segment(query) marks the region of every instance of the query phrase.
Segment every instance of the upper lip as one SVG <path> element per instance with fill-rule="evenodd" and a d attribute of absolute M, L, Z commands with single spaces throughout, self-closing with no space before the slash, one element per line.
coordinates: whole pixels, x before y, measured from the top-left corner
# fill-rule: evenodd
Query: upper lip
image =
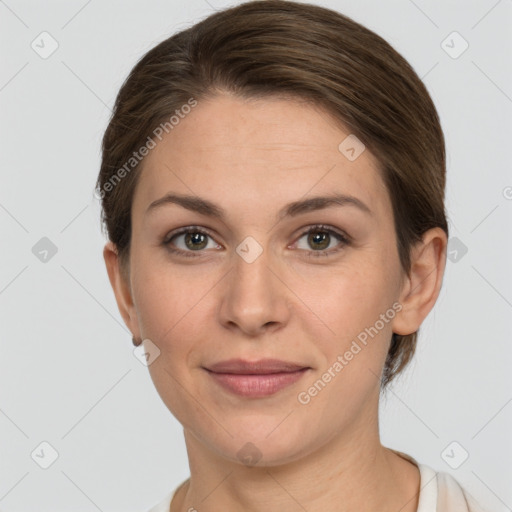
<path fill-rule="evenodd" d="M 229 359 L 231 360 L 222 361 L 208 366 L 206 369 L 215 373 L 248 374 L 267 374 L 288 372 L 294 372 L 308 367 L 304 365 L 275 359 L 263 359 L 252 362 L 240 359 Z"/>

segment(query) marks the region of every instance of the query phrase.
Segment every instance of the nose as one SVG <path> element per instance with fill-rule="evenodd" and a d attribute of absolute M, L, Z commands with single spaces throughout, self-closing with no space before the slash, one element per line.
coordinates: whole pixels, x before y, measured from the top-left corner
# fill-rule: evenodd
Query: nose
<path fill-rule="evenodd" d="M 256 259 L 246 258 L 242 252 L 235 254 L 232 270 L 228 273 L 224 282 L 221 304 L 219 311 L 219 321 L 226 329 L 237 330 L 250 337 L 261 335 L 267 332 L 274 332 L 281 329 L 288 323 L 290 315 L 291 294 L 285 283 L 284 276 L 280 275 L 278 265 L 272 265 L 271 258 L 265 249 Z"/>

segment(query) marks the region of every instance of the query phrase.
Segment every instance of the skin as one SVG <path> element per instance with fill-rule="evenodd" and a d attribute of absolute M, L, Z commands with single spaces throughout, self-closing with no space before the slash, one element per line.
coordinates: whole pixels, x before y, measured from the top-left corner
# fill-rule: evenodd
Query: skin
<path fill-rule="evenodd" d="M 320 109 L 299 101 L 274 98 L 248 101 L 222 93 L 198 104 L 146 157 L 132 206 L 132 238 L 129 267 L 124 280 L 114 244 L 107 242 L 103 254 L 120 313 L 136 339 L 149 339 L 160 348 L 161 354 L 149 367 L 150 375 L 164 403 L 183 426 L 191 477 L 174 498 L 170 512 L 190 510 L 211 511 L 322 511 L 416 511 L 420 480 L 418 467 L 380 444 L 378 417 L 380 380 L 392 333 L 408 334 L 416 331 L 435 303 L 441 287 L 446 258 L 446 235 L 439 227 L 428 231 L 413 249 L 410 276 L 402 271 L 397 250 L 391 203 L 373 155 L 367 149 L 354 161 L 349 161 L 337 148 L 349 133 Z M 266 398 L 243 398 L 222 389 L 202 367 L 237 357 L 252 361 L 267 357 L 300 363 L 311 368 L 298 382 Z M 374 324 L 397 301 L 401 309 L 306 406 L 298 402 L 297 395 L 312 386 L 350 346 L 358 334 Z M 371 215 L 351 205 L 329 207 L 277 220 L 277 212 L 290 202 L 335 192 L 354 196 L 371 208 Z M 149 205 L 169 192 L 198 196 L 223 207 L 226 216 L 221 220 L 169 203 L 146 214 Z M 201 226 L 211 234 L 197 251 L 182 235 L 173 239 L 175 247 L 194 254 L 191 258 L 170 253 L 163 242 L 170 233 L 185 226 Z M 327 256 L 314 257 L 320 243 L 308 242 L 307 228 L 322 223 L 350 236 L 348 245 L 331 235 Z M 248 235 L 254 238 L 264 251 L 250 264 L 235 249 Z M 255 466 L 244 465 L 236 454 L 248 442 L 254 443 L 262 457 Z"/>

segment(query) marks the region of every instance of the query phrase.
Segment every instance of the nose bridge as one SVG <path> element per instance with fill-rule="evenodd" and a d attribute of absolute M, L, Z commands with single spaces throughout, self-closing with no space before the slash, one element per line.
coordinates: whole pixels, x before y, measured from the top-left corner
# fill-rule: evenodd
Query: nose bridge
<path fill-rule="evenodd" d="M 263 292 L 270 292 L 272 286 L 270 282 L 271 276 L 269 265 L 270 264 L 268 250 L 263 250 L 263 247 L 250 236 L 251 240 L 243 241 L 236 249 L 237 257 L 234 258 L 234 269 L 233 284 L 243 296 L 247 294 L 254 296 L 259 295 Z M 252 289 L 253 293 L 249 293 Z"/>
<path fill-rule="evenodd" d="M 236 248 L 236 253 L 233 259 L 233 271 L 229 275 L 221 309 L 221 319 L 222 323 L 231 325 L 235 324 L 241 329 L 247 332 L 257 332 L 268 324 L 280 324 L 286 321 L 288 313 L 284 288 L 280 280 L 276 278 L 272 269 L 273 264 L 270 251 L 264 247 L 253 236 L 247 236 Z"/>

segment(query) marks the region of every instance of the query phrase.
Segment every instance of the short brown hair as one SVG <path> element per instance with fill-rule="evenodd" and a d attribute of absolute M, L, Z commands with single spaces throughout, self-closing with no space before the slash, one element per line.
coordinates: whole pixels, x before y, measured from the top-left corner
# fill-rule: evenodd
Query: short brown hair
<path fill-rule="evenodd" d="M 161 123 L 193 98 L 196 102 L 222 91 L 243 98 L 259 98 L 269 96 L 294 97 L 309 101 L 323 108 L 362 141 L 377 160 L 392 203 L 398 251 L 403 272 L 410 273 L 410 249 L 429 228 L 440 227 L 449 235 L 444 206 L 445 170 L 445 143 L 437 112 L 425 86 L 406 60 L 380 36 L 340 13 L 314 5 L 282 0 L 255 0 L 215 13 L 191 27 L 175 34 L 152 49 L 135 65 L 119 91 L 111 118 L 103 138 L 101 167 L 95 188 L 102 199 L 102 221 L 109 239 L 116 245 L 123 268 L 128 267 L 131 230 L 131 206 L 141 166 L 135 161 L 132 170 L 125 165 Z M 414 353 L 417 337 L 416 332 L 408 335 L 393 334 L 382 377 L 383 388 L 407 365 Z"/>

